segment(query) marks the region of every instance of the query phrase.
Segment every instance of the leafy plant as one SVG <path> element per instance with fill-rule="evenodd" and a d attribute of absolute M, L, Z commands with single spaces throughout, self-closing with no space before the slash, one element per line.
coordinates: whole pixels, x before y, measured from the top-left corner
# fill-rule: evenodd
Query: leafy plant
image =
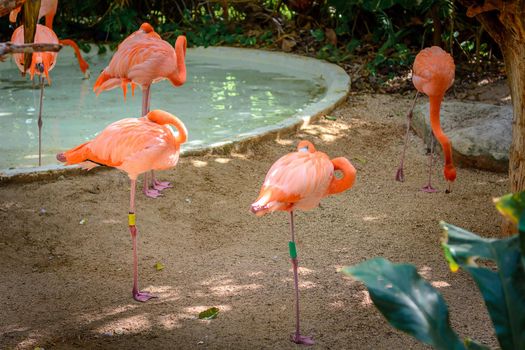
<path fill-rule="evenodd" d="M 525 349 L 525 192 L 506 195 L 496 200 L 496 208 L 518 225 L 519 234 L 503 239 L 495 239 L 483 238 L 471 232 L 444 222 L 440 222 L 445 234 L 442 244 L 446 258 L 452 271 L 461 268 L 471 274 L 483 297 L 494 327 L 498 341 L 502 349 Z M 418 274 L 414 266 L 405 264 L 393 264 L 384 258 L 375 258 L 354 266 L 344 268 L 343 272 L 365 283 L 376 306 L 393 326 L 438 349 L 489 349 L 470 339 L 461 341 L 450 325 L 447 307 L 440 293 Z M 477 265 L 478 259 L 489 261 L 496 265 L 496 269 Z"/>

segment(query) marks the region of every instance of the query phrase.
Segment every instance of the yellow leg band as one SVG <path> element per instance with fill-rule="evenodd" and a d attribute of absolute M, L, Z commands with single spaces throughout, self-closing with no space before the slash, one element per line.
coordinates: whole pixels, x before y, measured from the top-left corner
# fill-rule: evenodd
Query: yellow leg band
<path fill-rule="evenodd" d="M 128 220 L 129 226 L 135 226 L 136 222 L 136 217 L 135 213 L 129 213 L 128 216 Z"/>

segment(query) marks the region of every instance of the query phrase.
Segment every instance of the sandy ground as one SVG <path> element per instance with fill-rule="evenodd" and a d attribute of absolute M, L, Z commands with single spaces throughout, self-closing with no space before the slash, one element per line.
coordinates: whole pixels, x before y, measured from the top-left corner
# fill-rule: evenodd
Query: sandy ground
<path fill-rule="evenodd" d="M 438 243 L 442 234 L 437 222 L 444 220 L 486 236 L 498 237 L 500 221 L 491 199 L 507 192 L 508 175 L 460 168 L 452 194 L 427 194 L 418 190 L 425 184 L 427 159 L 422 141 L 412 134 L 408 149 L 404 184 L 393 181 L 402 146 L 408 97 L 356 94 L 333 113 L 337 120 L 324 119 L 288 138 L 262 142 L 241 153 L 182 158 L 177 168 L 159 174 L 175 185 L 157 200 L 138 196 L 137 224 L 140 234 L 140 271 L 142 287 L 161 296 L 147 303 L 135 303 L 131 297 L 131 242 L 127 225 L 129 186 L 126 175 L 114 170 L 100 171 L 81 176 L 67 175 L 58 179 L 22 184 L 0 185 L 0 349 L 33 349 L 38 346 L 47 349 L 293 349 L 299 347 L 288 340 L 294 327 L 292 274 L 288 254 L 288 216 L 280 212 L 259 219 L 248 211 L 250 203 L 255 199 L 267 171 L 275 160 L 293 150 L 299 139 L 313 140 L 318 149 L 333 157 L 346 155 L 358 169 L 357 183 L 350 191 L 324 199 L 320 208 L 296 214 L 300 268 L 303 334 L 312 335 L 317 342 L 313 349 L 416 349 L 427 348 L 406 335 L 391 328 L 371 303 L 364 286 L 340 274 L 340 268 L 377 256 L 415 264 L 420 272 L 440 290 L 449 305 L 453 327 L 463 337 L 469 336 L 488 345 L 497 346 L 493 330 L 482 300 L 472 280 L 465 272 L 450 273 Z M 197 319 L 197 313 L 214 305 L 220 309 L 218 318 L 207 321 Z M 443 191 L 442 160 L 438 157 L 433 183 Z M 160 272 L 153 267 L 158 261 L 166 267 Z"/>

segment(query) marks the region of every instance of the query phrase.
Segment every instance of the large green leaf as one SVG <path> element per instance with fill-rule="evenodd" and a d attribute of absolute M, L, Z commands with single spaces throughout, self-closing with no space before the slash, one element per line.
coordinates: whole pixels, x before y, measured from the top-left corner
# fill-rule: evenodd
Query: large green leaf
<path fill-rule="evenodd" d="M 414 266 L 406 264 L 394 264 L 383 258 L 374 258 L 357 265 L 343 268 L 343 272 L 364 283 L 368 288 L 371 298 L 376 306 L 387 319 L 392 326 L 409 334 L 421 341 L 437 348 L 450 350 L 466 348 L 450 325 L 448 309 L 440 293 L 418 274 Z"/>
<path fill-rule="evenodd" d="M 510 219 L 513 223 L 517 224 L 520 237 L 520 243 L 522 255 L 522 264 L 525 269 L 525 191 L 513 194 L 508 194 L 494 200 L 497 208 L 504 216 Z"/>
<path fill-rule="evenodd" d="M 462 268 L 469 272 L 475 281 L 484 299 L 495 329 L 498 340 L 502 349 L 525 349 L 525 272 L 521 260 L 519 245 L 519 240 L 517 235 L 501 240 L 483 238 L 458 227 L 442 222 L 441 224 L 445 233 L 444 247 L 448 252 L 453 260 Z M 481 267 L 477 265 L 476 259 L 485 259 L 495 262 L 498 268 Z"/>
<path fill-rule="evenodd" d="M 508 194 L 494 200 L 496 207 L 501 213 L 512 221 L 516 224 L 518 224 L 519 218 L 525 214 L 525 191 L 513 194 Z"/>

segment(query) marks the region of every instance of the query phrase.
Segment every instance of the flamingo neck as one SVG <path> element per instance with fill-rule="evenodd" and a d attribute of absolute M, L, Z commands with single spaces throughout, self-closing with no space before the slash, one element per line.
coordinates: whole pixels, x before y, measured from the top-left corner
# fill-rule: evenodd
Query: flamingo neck
<path fill-rule="evenodd" d="M 175 46 L 176 64 L 176 69 L 169 79 L 175 86 L 179 86 L 185 83 L 186 79 L 186 68 L 185 64 L 186 46 L 186 38 L 183 36 L 178 36 Z"/>
<path fill-rule="evenodd" d="M 173 115 L 167 112 L 160 110 L 151 110 L 146 116 L 149 120 L 156 123 L 160 125 L 164 125 L 168 124 L 173 126 L 178 130 L 178 134 L 175 138 L 175 142 L 179 144 L 186 143 L 188 134 L 187 130 L 183 122 Z"/>
<path fill-rule="evenodd" d="M 354 166 L 347 159 L 343 157 L 332 159 L 332 163 L 334 167 L 334 173 L 333 178 L 328 188 L 326 195 L 336 194 L 344 191 L 352 187 L 355 181 L 356 177 L 356 170 Z M 343 174 L 342 178 L 338 179 L 335 176 L 335 171 L 340 170 Z"/>
<path fill-rule="evenodd" d="M 445 178 L 450 181 L 455 181 L 456 173 L 452 158 L 452 149 L 450 141 L 441 128 L 440 119 L 440 108 L 443 97 L 443 95 L 438 95 L 436 96 L 429 96 L 430 108 L 430 121 L 432 130 L 436 138 L 441 145 L 442 146 L 445 159 L 445 164 L 444 168 Z"/>
<path fill-rule="evenodd" d="M 78 63 L 82 73 L 85 73 L 89 67 L 88 63 L 84 60 L 81 54 L 78 46 L 73 40 L 69 39 L 63 39 L 59 41 L 60 44 L 69 46 L 73 48 L 75 52 Z"/>

